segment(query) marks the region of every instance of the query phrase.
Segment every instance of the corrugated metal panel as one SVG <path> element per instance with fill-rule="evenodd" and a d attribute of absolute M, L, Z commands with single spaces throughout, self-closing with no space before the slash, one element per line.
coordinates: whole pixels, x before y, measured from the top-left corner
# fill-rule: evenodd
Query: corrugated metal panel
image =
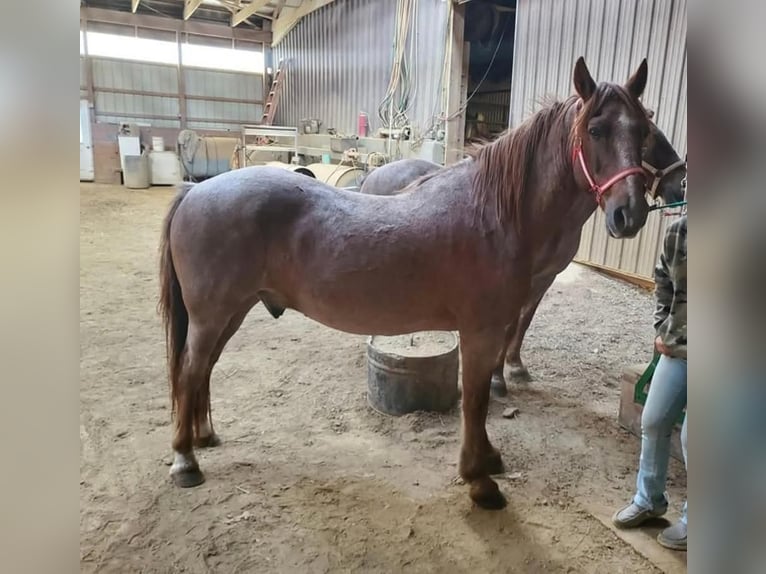
<path fill-rule="evenodd" d="M 219 98 L 229 98 L 259 101 L 263 100 L 263 79 L 261 75 L 244 73 L 192 68 L 184 68 L 186 94 L 191 95 L 206 96 L 212 99 Z"/>
<path fill-rule="evenodd" d="M 125 93 L 121 90 L 173 94 L 178 92 L 178 72 L 175 66 L 100 58 L 92 58 L 95 94 L 96 120 L 100 122 L 131 121 L 143 122 L 160 127 L 179 127 L 179 120 L 160 116 L 179 117 L 180 111 L 178 98 Z M 260 101 L 263 95 L 263 79 L 261 75 L 192 68 L 183 68 L 187 95 L 202 96 L 207 99 L 187 99 L 187 117 L 200 121 L 188 123 L 190 128 L 226 129 L 240 129 L 238 124 L 258 122 L 262 115 L 262 105 L 253 103 L 221 101 L 217 98 L 227 98 Z M 81 83 L 84 83 L 85 64 L 81 64 Z"/>
<path fill-rule="evenodd" d="M 212 119 L 217 120 L 228 120 L 235 121 L 240 124 L 247 123 L 256 123 L 260 122 L 262 115 L 262 106 L 259 104 L 252 104 L 216 101 L 212 100 L 187 100 L 187 114 L 189 118 L 204 120 Z"/>
<path fill-rule="evenodd" d="M 486 122 L 491 125 L 492 129 L 502 130 L 508 125 L 509 117 L 509 108 L 508 104 L 510 91 L 499 90 L 484 93 L 478 92 L 471 100 L 468 107 L 469 112 L 479 112 L 483 114 Z"/>
<path fill-rule="evenodd" d="M 539 108 L 538 101 L 548 93 L 564 98 L 573 92 L 571 76 L 576 58 L 583 54 L 595 79 L 623 82 L 637 67 L 643 57 L 648 57 L 649 81 L 643 100 L 645 104 L 656 111 L 655 120 L 682 157 L 686 152 L 686 57 L 686 24 L 687 0 L 518 0 L 517 21 L 509 125 L 516 125 Z M 615 240 L 607 236 L 603 214 L 598 210 L 585 225 L 577 258 L 651 279 L 658 251 L 668 219 L 655 212 L 651 214 L 645 227 L 635 239 Z"/>
<path fill-rule="evenodd" d="M 100 115 L 122 115 L 127 117 L 156 116 L 179 116 L 179 107 L 177 98 L 106 92 L 96 92 L 95 97 L 96 113 Z"/>
<path fill-rule="evenodd" d="M 354 134 L 359 111 L 367 111 L 373 131 L 381 126 L 376 110 L 385 94 L 390 77 L 396 2 L 373 0 L 348 0 L 331 4 L 308 15 L 274 49 L 274 62 L 289 59 L 284 88 L 278 108 L 276 124 L 296 126 L 302 118 L 320 118 L 325 127 L 333 127 L 342 132 Z M 415 130 L 423 129 L 440 110 L 440 94 L 439 82 L 444 62 L 444 50 L 446 41 L 448 4 L 440 0 L 419 0 L 417 14 L 414 24 L 417 38 L 414 77 L 416 87 L 413 107 L 409 115 Z"/>
<path fill-rule="evenodd" d="M 171 93 L 177 93 L 178 89 L 177 70 L 175 66 L 98 58 L 92 58 L 94 88 L 100 88 Z"/>

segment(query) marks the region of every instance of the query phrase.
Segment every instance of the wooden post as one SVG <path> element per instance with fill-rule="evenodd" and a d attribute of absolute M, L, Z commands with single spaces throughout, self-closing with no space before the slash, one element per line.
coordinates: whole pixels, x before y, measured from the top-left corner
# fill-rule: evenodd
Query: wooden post
<path fill-rule="evenodd" d="M 178 53 L 177 79 L 178 85 L 179 118 L 180 129 L 186 129 L 187 123 L 187 105 L 185 85 L 184 69 L 182 63 L 182 45 L 181 43 L 182 33 L 177 31 L 176 34 L 176 38 Z"/>
<path fill-rule="evenodd" d="M 464 43 L 465 5 L 451 4 L 449 19 L 449 44 L 447 48 L 447 59 L 449 67 L 447 77 L 447 95 L 445 137 L 445 165 L 449 165 L 462 159 L 463 155 L 465 124 L 465 110 L 461 110 L 465 102 L 466 92 L 467 60 L 469 51 Z"/>
<path fill-rule="evenodd" d="M 86 18 L 81 18 L 81 28 L 83 35 L 83 43 L 86 72 L 86 86 L 88 103 L 91 110 L 95 110 L 95 101 L 93 75 L 93 69 L 92 60 L 89 52 L 87 38 L 87 29 L 88 27 Z M 95 122 L 95 113 L 91 113 L 91 123 Z"/>

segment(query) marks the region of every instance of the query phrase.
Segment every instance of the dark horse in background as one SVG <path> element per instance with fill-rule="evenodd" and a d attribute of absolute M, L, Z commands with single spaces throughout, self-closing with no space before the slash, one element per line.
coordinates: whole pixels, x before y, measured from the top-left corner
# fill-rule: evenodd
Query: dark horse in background
<path fill-rule="evenodd" d="M 506 350 L 506 361 L 510 367 L 510 374 L 513 379 L 522 381 L 531 379 L 529 373 L 521 358 L 521 349 L 525 335 L 543 297 L 559 273 L 571 263 L 579 247 L 583 225 L 579 220 L 572 219 L 562 223 L 560 233 L 551 239 L 544 252 L 538 254 L 542 266 L 534 271 L 530 299 L 522 310 L 517 328 Z M 660 196 L 667 205 L 684 199 L 682 181 L 686 174 L 685 160 L 681 159 L 662 131 L 652 122 L 645 145 L 642 164 L 651 181 L 647 183 L 647 189 L 651 198 L 655 200 Z M 375 169 L 363 179 L 359 192 L 374 195 L 391 195 L 408 191 L 407 187 L 421 177 L 445 168 L 439 164 L 422 159 L 410 158 L 392 162 Z M 502 364 L 493 372 L 491 390 L 495 396 L 504 396 L 508 393 Z M 597 208 L 598 202 L 591 200 L 592 212 Z"/>
<path fill-rule="evenodd" d="M 470 486 L 470 498 L 483 508 L 501 508 L 507 502 L 490 475 L 503 471 L 503 463 L 486 432 L 491 375 L 502 364 L 507 343 L 517 330 L 522 309 L 533 293 L 535 270 L 556 256 L 550 245 L 574 224 L 581 226 L 599 203 L 604 210 L 608 232 L 615 237 L 633 237 L 646 222 L 645 171 L 641 168 L 642 150 L 650 129 L 650 120 L 639 100 L 648 79 L 645 59 L 626 84 L 595 83 L 581 57 L 575 65 L 573 77 L 577 95 L 550 105 L 466 159 L 417 181 L 406 193 L 383 197 L 345 191 L 282 169 L 260 166 L 233 170 L 192 186 L 184 184 L 168 210 L 161 237 L 160 306 L 165 321 L 174 423 L 172 478 L 178 486 L 192 487 L 205 481 L 192 447 L 216 444 L 210 412 L 210 374 L 222 351 L 253 306 L 261 302 L 275 318 L 291 308 L 330 327 L 349 333 L 391 335 L 427 330 L 459 331 L 462 362 L 462 425 L 459 473 Z"/>

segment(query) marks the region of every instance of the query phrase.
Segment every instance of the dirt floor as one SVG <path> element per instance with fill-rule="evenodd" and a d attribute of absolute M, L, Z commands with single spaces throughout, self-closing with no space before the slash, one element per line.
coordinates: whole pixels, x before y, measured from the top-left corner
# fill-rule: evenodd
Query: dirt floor
<path fill-rule="evenodd" d="M 223 445 L 197 452 L 207 482 L 197 488 L 181 490 L 169 483 L 171 429 L 162 327 L 157 314 L 157 249 L 160 225 L 173 190 L 167 187 L 135 192 L 121 187 L 82 185 L 80 250 L 81 436 L 81 565 L 84 572 L 255 572 L 259 573 L 387 572 L 580 572 L 607 573 L 660 572 L 658 565 L 614 533 L 593 513 L 594 504 L 610 512 L 631 498 L 638 456 L 638 440 L 618 427 L 619 379 L 623 366 L 650 358 L 652 295 L 575 265 L 562 274 L 541 305 L 525 343 L 525 357 L 535 381 L 514 387 L 506 402 L 492 401 L 488 423 L 489 434 L 504 456 L 508 474 L 499 484 L 510 501 L 506 511 L 488 512 L 473 507 L 457 476 L 459 409 L 445 415 L 417 414 L 394 418 L 374 413 L 366 403 L 365 338 L 333 331 L 290 311 L 277 321 L 258 305 L 231 341 L 212 375 L 213 417 Z M 676 513 L 686 488 L 683 466 L 673 460 L 669 490 Z M 521 409 L 516 419 L 500 417 L 509 404 Z"/>

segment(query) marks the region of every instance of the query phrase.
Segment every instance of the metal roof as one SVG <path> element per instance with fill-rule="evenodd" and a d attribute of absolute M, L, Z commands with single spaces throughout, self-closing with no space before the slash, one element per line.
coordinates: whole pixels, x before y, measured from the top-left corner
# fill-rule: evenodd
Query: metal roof
<path fill-rule="evenodd" d="M 303 17 L 316 10 L 333 2 L 335 0 L 81 0 L 81 6 L 156 16 L 164 16 L 173 19 L 221 24 L 233 27 L 249 27 L 261 30 L 271 30 L 273 34 L 273 43 L 278 43 L 295 25 Z"/>

